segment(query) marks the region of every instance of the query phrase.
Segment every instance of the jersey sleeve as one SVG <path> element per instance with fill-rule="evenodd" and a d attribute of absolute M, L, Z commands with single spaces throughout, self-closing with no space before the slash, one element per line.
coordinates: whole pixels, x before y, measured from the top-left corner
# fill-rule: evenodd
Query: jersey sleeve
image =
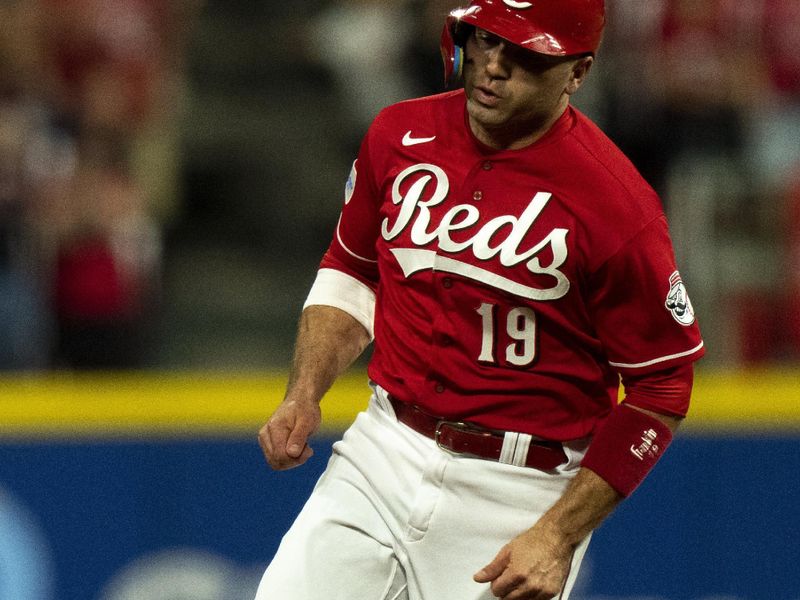
<path fill-rule="evenodd" d="M 374 335 L 374 318 L 378 272 L 376 245 L 378 230 L 378 197 L 372 176 L 369 133 L 361 146 L 358 158 L 354 162 L 345 186 L 343 207 L 330 244 L 321 262 L 316 278 L 306 299 L 304 307 L 319 305 L 332 306 L 345 311 L 365 327 L 371 339 Z"/>
<path fill-rule="evenodd" d="M 699 359 L 704 353 L 704 346 L 691 303 L 676 266 L 666 220 L 662 214 L 648 224 L 592 275 L 592 293 L 589 303 L 598 335 L 602 343 L 611 366 L 624 376 L 635 376 L 667 369 Z"/>
<path fill-rule="evenodd" d="M 376 243 L 379 232 L 379 192 L 374 180 L 374 173 L 372 168 L 371 143 L 372 129 L 362 143 L 358 157 L 353 164 L 345 186 L 343 207 L 330 245 L 322 260 L 320 268 L 340 271 L 359 281 L 375 291 L 377 287 L 378 269 Z"/>

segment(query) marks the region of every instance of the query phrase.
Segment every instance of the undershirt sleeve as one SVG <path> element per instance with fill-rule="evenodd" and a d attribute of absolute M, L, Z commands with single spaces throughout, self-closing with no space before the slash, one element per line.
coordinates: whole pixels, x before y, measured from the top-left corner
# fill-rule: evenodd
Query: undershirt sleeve
<path fill-rule="evenodd" d="M 667 369 L 642 375 L 629 375 L 621 377 L 625 390 L 625 403 L 662 414 L 680 417 L 685 417 L 688 412 L 693 382 L 694 369 L 692 363 L 686 363 Z"/>
<path fill-rule="evenodd" d="M 369 332 L 370 339 L 374 339 L 375 292 L 357 279 L 338 270 L 321 268 L 318 272 L 303 308 L 314 305 L 322 305 L 335 307 L 349 314 L 361 324 Z"/>

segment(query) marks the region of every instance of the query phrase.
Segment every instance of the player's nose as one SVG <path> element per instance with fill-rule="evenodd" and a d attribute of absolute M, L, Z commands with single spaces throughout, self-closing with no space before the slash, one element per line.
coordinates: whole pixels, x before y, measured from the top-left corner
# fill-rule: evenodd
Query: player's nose
<path fill-rule="evenodd" d="M 486 50 L 486 61 L 485 65 L 486 73 L 492 78 L 508 78 L 510 71 L 510 63 L 507 46 L 505 42 L 501 42 Z"/>

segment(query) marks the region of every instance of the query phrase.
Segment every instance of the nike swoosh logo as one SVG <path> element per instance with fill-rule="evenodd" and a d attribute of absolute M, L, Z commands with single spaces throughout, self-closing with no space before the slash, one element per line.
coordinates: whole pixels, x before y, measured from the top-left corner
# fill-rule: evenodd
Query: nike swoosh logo
<path fill-rule="evenodd" d="M 431 141 L 435 140 L 436 136 L 421 138 L 415 138 L 410 134 L 413 133 L 409 130 L 404 136 L 402 140 L 402 146 L 409 146 L 431 142 Z"/>

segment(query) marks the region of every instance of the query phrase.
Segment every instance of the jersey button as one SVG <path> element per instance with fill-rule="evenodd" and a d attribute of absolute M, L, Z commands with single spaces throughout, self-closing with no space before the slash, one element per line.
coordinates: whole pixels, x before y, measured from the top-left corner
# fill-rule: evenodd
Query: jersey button
<path fill-rule="evenodd" d="M 480 201 L 483 197 L 483 192 L 479 190 L 477 190 L 473 192 L 473 196 L 472 196 L 474 201 Z"/>
<path fill-rule="evenodd" d="M 452 279 L 448 277 L 446 277 L 442 279 L 442 286 L 447 289 L 451 288 L 453 284 Z"/>
<path fill-rule="evenodd" d="M 438 383 L 435 385 L 435 389 L 436 393 L 442 393 L 445 391 L 445 387 L 442 383 Z"/>
<path fill-rule="evenodd" d="M 487 160 L 482 165 L 483 170 L 489 171 L 490 170 L 493 168 L 493 165 L 491 161 Z"/>

